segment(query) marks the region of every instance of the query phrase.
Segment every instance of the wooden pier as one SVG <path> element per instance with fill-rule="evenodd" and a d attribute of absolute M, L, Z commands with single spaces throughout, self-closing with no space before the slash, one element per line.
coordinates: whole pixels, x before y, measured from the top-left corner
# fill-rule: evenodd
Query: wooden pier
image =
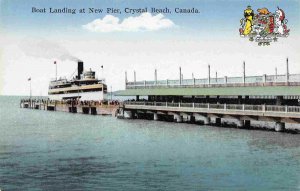
<path fill-rule="evenodd" d="M 289 123 L 300 124 L 300 106 L 287 106 L 265 105 L 228 104 L 193 103 L 174 103 L 168 102 L 126 101 L 120 109 L 120 116 L 131 119 L 138 118 L 145 118 L 146 115 L 154 120 L 159 120 L 168 116 L 175 122 L 180 123 L 184 121 L 193 123 L 197 120 L 201 120 L 203 124 L 208 125 L 212 124 L 212 118 L 215 122 L 214 125 L 222 125 L 222 119 L 235 119 L 237 122 L 236 126 L 240 128 L 249 127 L 251 126 L 251 121 L 262 121 L 275 122 L 275 131 L 285 131 L 285 123 Z"/>
<path fill-rule="evenodd" d="M 20 104 L 20 108 L 24 108 L 42 110 L 53 111 L 57 111 L 73 113 L 89 114 L 94 115 L 109 115 L 116 116 L 117 113 L 119 108 L 119 103 L 114 101 L 105 103 L 103 103 L 95 101 L 77 101 L 73 100 L 63 101 L 50 100 L 46 99 L 45 100 L 41 99 L 28 99 L 26 100 L 21 100 Z"/>
<path fill-rule="evenodd" d="M 210 74 L 210 65 L 208 65 L 208 78 L 195 79 L 192 75 L 192 79 L 183 79 L 181 67 L 179 67 L 178 79 L 173 79 L 157 80 L 157 70 L 154 71 L 154 80 L 143 80 L 137 81 L 135 70 L 133 81 L 128 81 L 127 76 L 127 72 L 125 72 L 125 90 L 118 93 L 118 96 L 135 96 L 136 100 L 126 101 L 120 109 L 119 118 L 144 118 L 156 120 L 165 120 L 179 122 L 187 121 L 192 123 L 196 121 L 201 121 L 205 124 L 222 125 L 223 119 L 235 119 L 237 127 L 251 127 L 251 121 L 259 121 L 275 122 L 275 131 L 285 131 L 286 126 L 292 126 L 289 124 L 300 124 L 300 74 L 290 74 L 289 69 L 288 59 L 286 59 L 286 70 L 285 74 L 265 75 L 246 76 L 245 67 L 245 62 L 243 62 L 243 72 L 241 76 L 229 77 L 225 76 L 212 78 Z"/>

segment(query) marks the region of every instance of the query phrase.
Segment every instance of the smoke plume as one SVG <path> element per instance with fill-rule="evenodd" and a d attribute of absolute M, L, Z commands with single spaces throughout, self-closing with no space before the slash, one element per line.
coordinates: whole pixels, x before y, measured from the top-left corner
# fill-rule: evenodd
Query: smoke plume
<path fill-rule="evenodd" d="M 27 40 L 27 39 L 22 41 L 19 45 L 21 49 L 26 55 L 34 57 L 50 59 L 58 59 L 63 61 L 66 60 L 76 61 L 76 62 L 81 60 L 74 56 L 67 50 L 67 49 L 58 44 L 44 39 L 40 39 L 36 40 L 37 39 L 31 40 Z"/>

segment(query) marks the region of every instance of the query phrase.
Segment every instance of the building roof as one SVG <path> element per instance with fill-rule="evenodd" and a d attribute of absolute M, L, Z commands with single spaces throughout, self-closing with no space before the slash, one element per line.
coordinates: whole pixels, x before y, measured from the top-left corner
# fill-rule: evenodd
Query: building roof
<path fill-rule="evenodd" d="M 252 96 L 259 95 L 280 95 L 287 96 L 300 95 L 300 86 L 262 86 L 260 87 L 223 87 L 191 88 L 193 87 L 185 88 L 162 88 L 128 89 L 120 91 L 116 94 L 119 96 L 137 96 L 135 95 L 144 96 L 150 95 L 167 96 L 167 95 L 174 96 L 190 96 L 213 95 L 224 95 L 228 96 L 233 95 L 254 95 Z"/>

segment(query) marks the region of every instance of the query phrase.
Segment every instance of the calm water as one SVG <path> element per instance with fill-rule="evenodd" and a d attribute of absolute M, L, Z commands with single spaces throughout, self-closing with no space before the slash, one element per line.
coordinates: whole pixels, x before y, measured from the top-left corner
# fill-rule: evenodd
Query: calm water
<path fill-rule="evenodd" d="M 111 117 L 74 114 L 23 109 L 18 108 L 19 97 L 0 97 L 0 189 L 5 190 L 300 190 L 300 135 L 270 132 L 263 131 L 230 129 L 184 124 L 138 120 L 121 120 Z"/>

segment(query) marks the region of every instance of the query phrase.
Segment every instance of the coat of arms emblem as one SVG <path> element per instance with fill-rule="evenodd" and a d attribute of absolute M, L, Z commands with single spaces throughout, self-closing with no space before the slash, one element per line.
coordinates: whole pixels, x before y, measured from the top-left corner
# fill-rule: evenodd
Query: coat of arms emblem
<path fill-rule="evenodd" d="M 290 29 L 287 28 L 287 24 L 288 20 L 286 19 L 285 12 L 277 6 L 277 10 L 273 13 L 266 8 L 257 9 L 257 13 L 256 14 L 249 5 L 244 11 L 244 18 L 240 19 L 241 27 L 239 30 L 241 37 L 249 38 L 250 41 L 254 41 L 258 43 L 258 45 L 270 45 L 271 42 L 276 42 L 279 37 L 288 37 L 289 35 Z"/>

